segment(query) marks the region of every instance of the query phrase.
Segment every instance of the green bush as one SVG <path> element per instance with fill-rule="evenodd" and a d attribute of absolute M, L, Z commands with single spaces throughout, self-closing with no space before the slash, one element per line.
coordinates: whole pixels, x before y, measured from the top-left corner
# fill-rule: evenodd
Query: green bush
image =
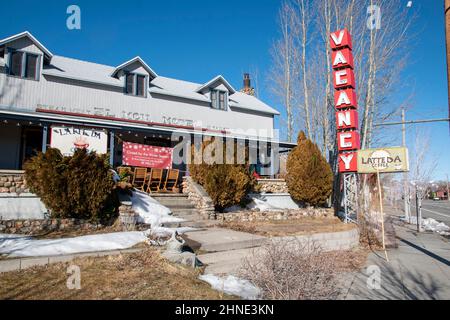
<path fill-rule="evenodd" d="M 50 211 L 52 218 L 71 218 L 84 219 L 106 223 L 116 214 L 116 209 L 118 205 L 117 197 L 114 191 L 114 183 L 110 169 L 107 155 L 98 155 L 94 152 L 89 153 L 84 149 L 77 149 L 73 156 L 65 157 L 56 149 L 49 148 L 45 153 L 40 153 L 25 164 L 25 176 L 31 191 L 40 197 L 42 201 Z"/>
<path fill-rule="evenodd" d="M 331 168 L 317 146 L 310 140 L 306 138 L 304 132 L 300 132 L 298 138 L 297 145 L 289 154 L 287 162 L 287 171 L 286 182 L 290 193 L 293 199 L 312 206 L 317 206 L 325 204 L 332 191 L 333 175 Z"/>
<path fill-rule="evenodd" d="M 235 143 L 234 147 L 235 151 L 234 164 L 218 164 L 216 163 L 210 164 L 203 161 L 198 164 L 189 164 L 189 169 L 192 179 L 204 187 L 205 190 L 213 201 L 216 209 L 221 212 L 226 208 L 235 205 L 244 205 L 246 196 L 249 192 L 255 188 L 256 184 L 256 180 L 250 172 L 248 162 L 248 152 L 246 149 L 246 164 L 236 164 L 236 153 L 237 147 Z M 207 141 L 202 144 L 201 149 L 203 155 L 205 148 L 214 141 Z M 195 152 L 194 146 L 192 146 L 191 155 Z M 225 143 L 223 148 L 224 158 L 225 160 Z"/>

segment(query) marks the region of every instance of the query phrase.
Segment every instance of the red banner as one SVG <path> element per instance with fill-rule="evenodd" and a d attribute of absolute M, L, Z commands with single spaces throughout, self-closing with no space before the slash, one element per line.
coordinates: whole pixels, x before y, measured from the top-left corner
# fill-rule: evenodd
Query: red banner
<path fill-rule="evenodd" d="M 172 168 L 172 148 L 164 147 L 151 146 L 128 142 L 123 142 L 123 157 L 122 161 L 123 165 L 153 168 L 168 169 Z"/>

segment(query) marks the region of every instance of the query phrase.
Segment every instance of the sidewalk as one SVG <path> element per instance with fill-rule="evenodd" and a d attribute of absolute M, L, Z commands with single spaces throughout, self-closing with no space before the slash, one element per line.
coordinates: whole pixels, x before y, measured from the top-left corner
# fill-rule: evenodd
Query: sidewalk
<path fill-rule="evenodd" d="M 270 239 L 266 237 L 228 229 L 214 228 L 211 228 L 200 231 L 186 232 L 185 237 L 189 243 L 195 243 L 202 253 L 196 257 L 206 266 L 204 274 L 237 275 L 245 257 L 251 257 L 254 250 L 258 250 L 267 243 Z M 347 250 L 359 245 L 359 239 L 358 230 L 355 228 L 350 230 L 337 232 L 319 233 L 304 235 L 276 237 L 271 240 L 280 241 L 284 240 L 291 241 L 295 239 L 300 242 L 312 241 L 321 247 L 324 251 L 343 250 Z"/>
<path fill-rule="evenodd" d="M 450 299 L 450 245 L 449 240 L 435 233 L 425 232 L 418 234 L 413 226 L 403 225 L 397 217 L 393 217 L 398 248 L 388 249 L 389 263 L 385 260 L 383 251 L 370 254 L 367 263 L 366 268 L 351 276 L 349 280 L 349 288 L 342 298 L 347 299 Z M 368 274 L 367 267 L 374 265 L 379 266 L 381 273 L 381 289 L 369 289 L 367 285 L 368 278 L 372 273 Z"/>

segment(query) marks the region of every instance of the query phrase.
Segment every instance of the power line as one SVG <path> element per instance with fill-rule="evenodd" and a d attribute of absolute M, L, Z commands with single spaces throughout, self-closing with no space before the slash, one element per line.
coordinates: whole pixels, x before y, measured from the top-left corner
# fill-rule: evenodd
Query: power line
<path fill-rule="evenodd" d="M 382 126 L 398 125 L 409 124 L 424 123 L 437 122 L 449 122 L 450 124 L 450 118 L 442 118 L 438 119 L 429 119 L 417 120 L 403 121 L 397 122 L 393 122 L 379 123 L 373 125 L 377 127 Z"/>

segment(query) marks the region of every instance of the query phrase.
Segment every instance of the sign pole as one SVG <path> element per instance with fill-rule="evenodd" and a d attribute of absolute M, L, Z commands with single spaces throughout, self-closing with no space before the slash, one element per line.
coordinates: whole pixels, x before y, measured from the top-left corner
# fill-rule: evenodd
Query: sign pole
<path fill-rule="evenodd" d="M 380 207 L 381 218 L 382 238 L 382 247 L 384 251 L 386 260 L 387 261 L 389 262 L 385 244 L 385 235 L 384 220 L 383 203 L 383 199 L 382 194 L 380 176 L 378 168 L 377 171 L 377 179 L 379 195 Z"/>
<path fill-rule="evenodd" d="M 411 220 L 410 216 L 409 207 L 409 202 L 408 181 L 408 173 L 405 171 L 403 174 L 403 178 L 404 190 L 403 195 L 404 193 L 404 207 L 405 219 L 410 221 Z M 405 110 L 403 106 L 402 109 L 402 146 L 406 148 L 406 135 L 405 116 Z"/>

